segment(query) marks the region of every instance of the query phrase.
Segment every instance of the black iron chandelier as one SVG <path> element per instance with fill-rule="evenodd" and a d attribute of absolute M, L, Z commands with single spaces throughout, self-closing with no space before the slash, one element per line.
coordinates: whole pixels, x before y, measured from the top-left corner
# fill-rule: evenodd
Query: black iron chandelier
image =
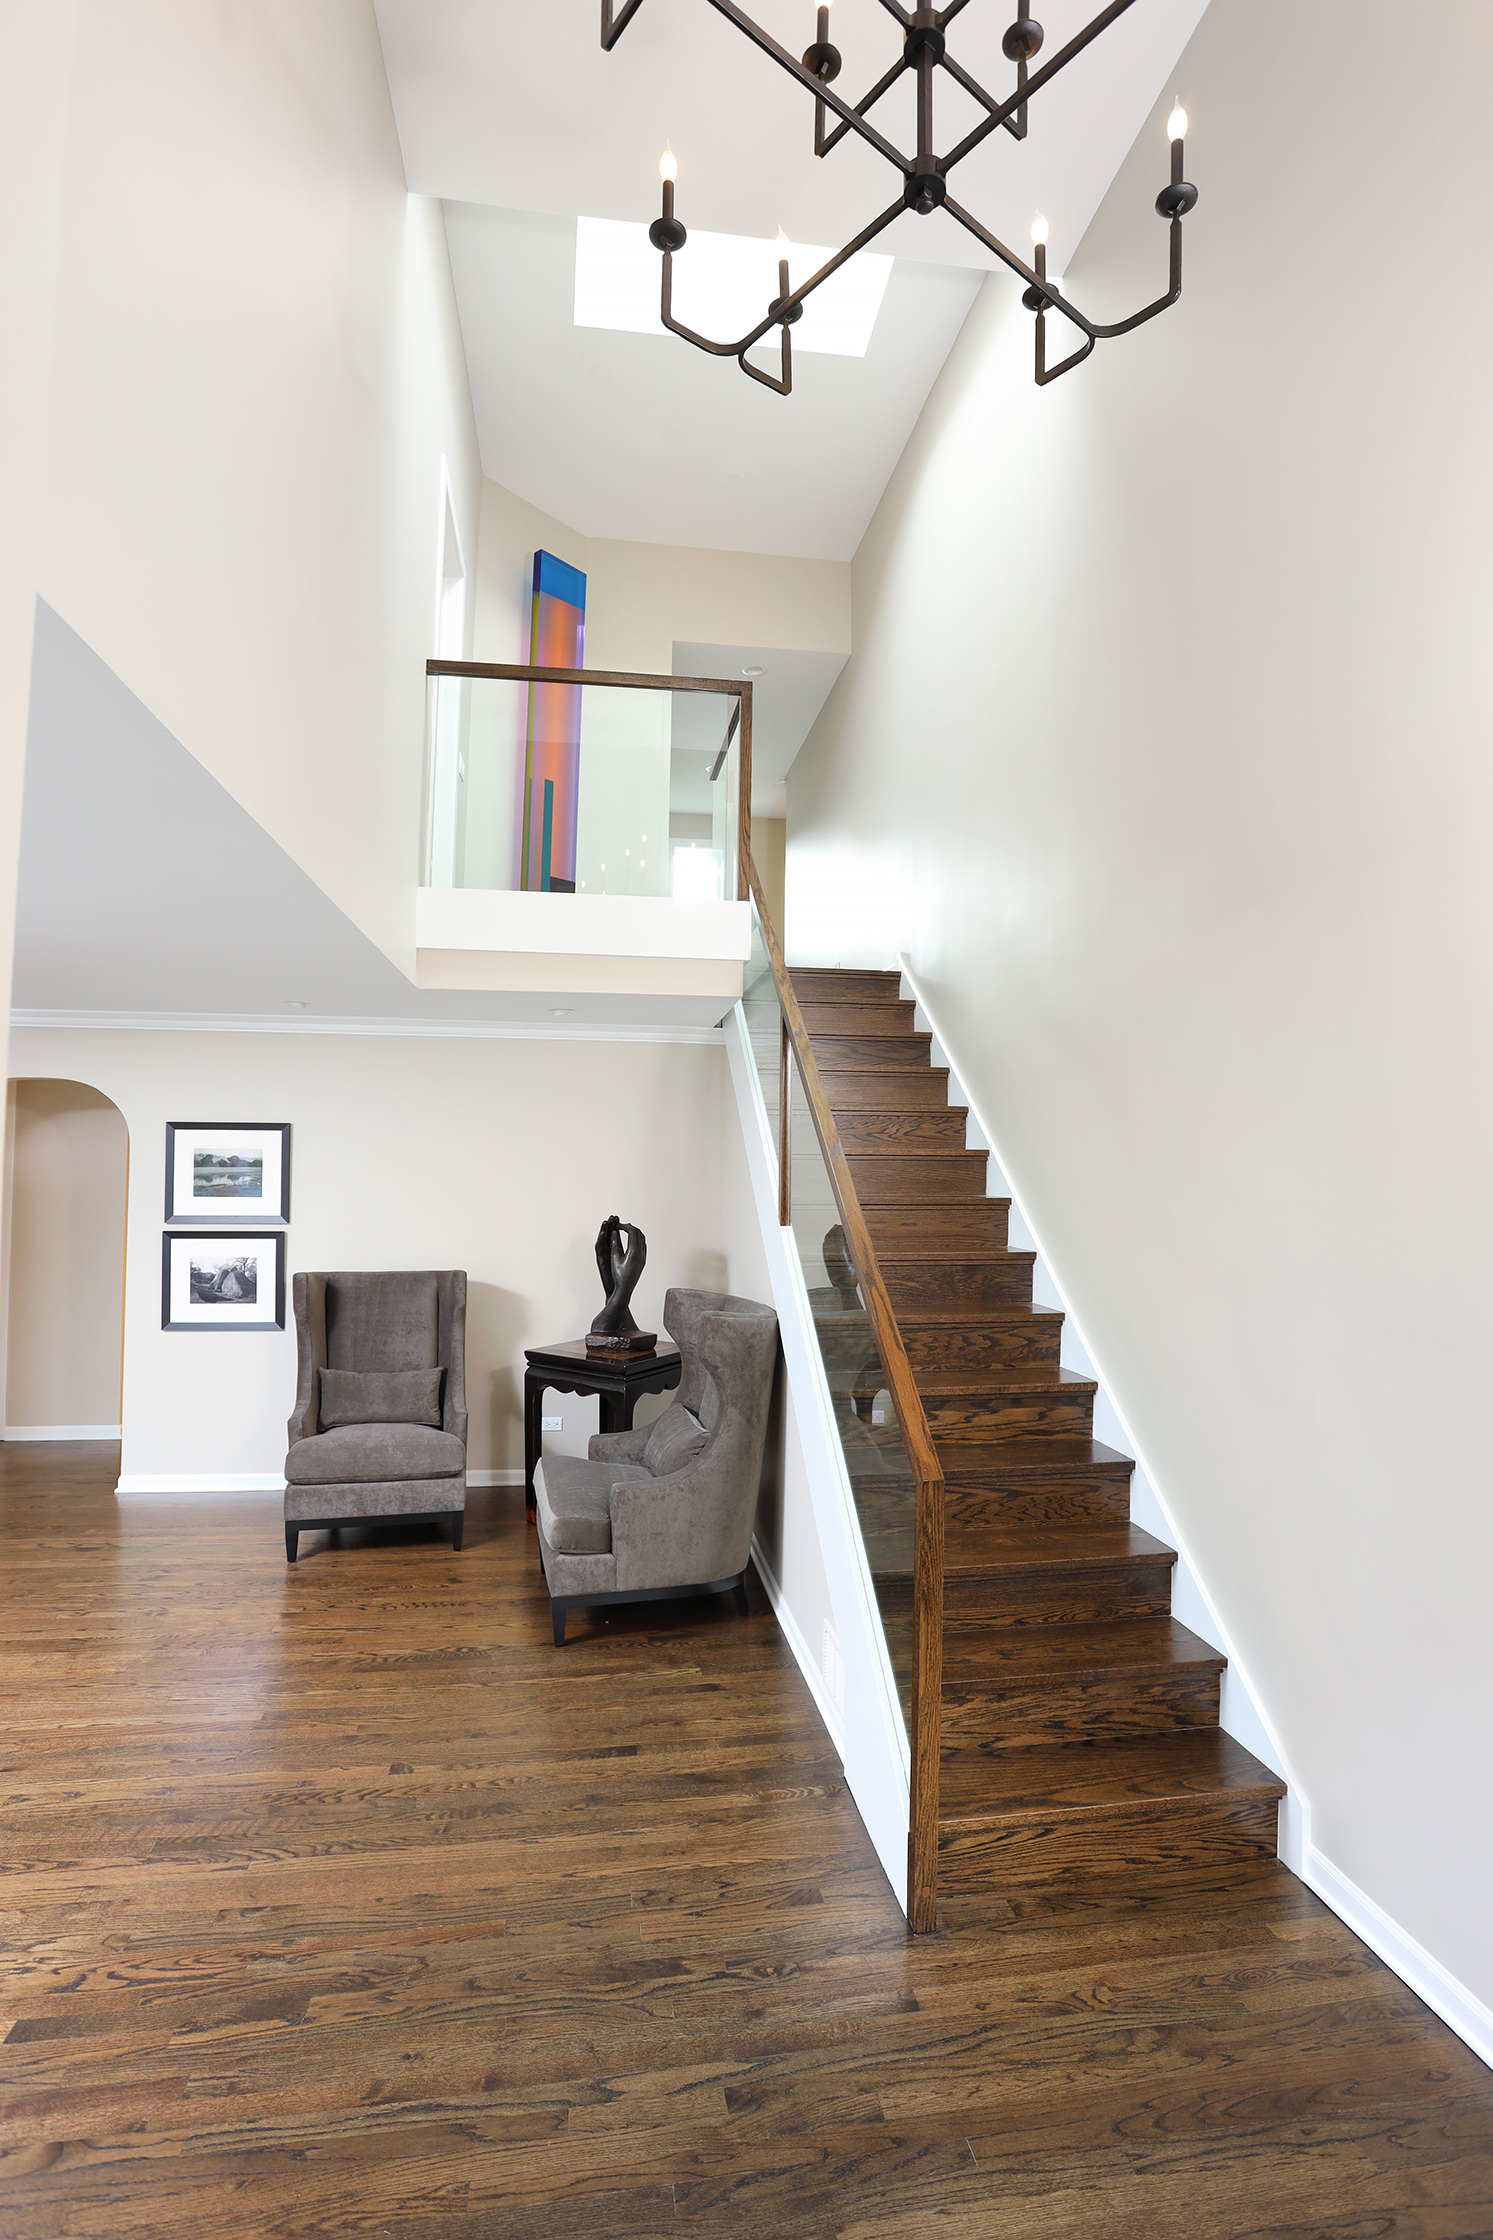
<path fill-rule="evenodd" d="M 1035 315 L 1036 382 L 1043 386 L 1082 362 L 1100 340 L 1130 332 L 1177 302 L 1182 288 L 1181 220 L 1197 201 L 1197 189 L 1182 177 L 1186 112 L 1176 105 L 1170 116 L 1171 176 L 1154 205 L 1171 229 L 1168 291 L 1127 319 L 1107 325 L 1089 321 L 1046 274 L 1047 221 L 1039 215 L 1032 226 L 1033 262 L 1030 266 L 949 195 L 948 174 L 994 132 L 1003 129 L 1020 142 L 1027 135 L 1027 102 L 1132 5 L 1134 0 L 1113 0 L 1044 66 L 1031 69 L 1045 37 L 1026 0 L 1017 0 L 1017 18 L 1004 35 L 1003 51 L 1016 67 L 1016 89 L 1002 101 L 989 93 L 948 53 L 947 28 L 969 0 L 908 8 L 896 0 L 879 1 L 902 28 L 902 52 L 891 68 L 853 108 L 830 90 L 843 59 L 829 39 L 830 4 L 818 5 L 816 41 L 797 60 L 731 0 L 708 1 L 815 98 L 815 154 L 823 158 L 852 130 L 903 175 L 900 196 L 809 279 L 790 290 L 789 259 L 780 256 L 778 291 L 762 321 L 737 341 L 715 342 L 683 325 L 672 316 L 672 263 L 688 236 L 675 211 L 676 160 L 667 151 L 660 163 L 662 211 L 650 228 L 650 240 L 662 254 L 661 313 L 663 326 L 712 356 L 735 357 L 745 374 L 785 396 L 792 388 L 791 326 L 801 318 L 804 299 L 908 209 L 925 216 L 942 207 L 1027 284 L 1022 301 Z M 934 152 L 934 73 L 941 68 L 987 113 L 945 156 Z M 868 111 L 909 72 L 916 80 L 917 153 L 907 157 L 868 121 Z M 1046 316 L 1057 312 L 1082 334 L 1082 343 L 1053 367 L 1046 364 Z M 610 52 L 643 0 L 601 0 L 601 47 Z M 746 354 L 777 326 L 781 331 L 781 375 L 775 376 L 749 363 Z M 828 111 L 840 121 L 826 131 Z"/>

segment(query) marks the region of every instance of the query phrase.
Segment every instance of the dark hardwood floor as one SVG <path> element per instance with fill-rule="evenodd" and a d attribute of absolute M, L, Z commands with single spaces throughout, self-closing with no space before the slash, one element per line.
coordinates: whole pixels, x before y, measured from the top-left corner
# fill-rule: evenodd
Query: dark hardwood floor
<path fill-rule="evenodd" d="M 1433 2240 L 1493 2233 L 1493 2076 L 1278 1863 L 1236 1864 L 1179 1890 L 949 1899 L 936 1937 L 908 1938 L 805 1689 L 756 1584 L 746 1622 L 723 1602 L 584 1619 L 556 1652 L 520 1491 L 475 1495 L 460 1556 L 423 1528 L 310 1538 L 289 1570 L 273 1500 L 114 1503 L 112 1449 L 0 1447 L 0 1935 L 0 2235 L 9 2240 L 345 2235 L 428 2240 L 712 2233 L 932 2240 L 1211 2240 L 1258 2234 Z"/>

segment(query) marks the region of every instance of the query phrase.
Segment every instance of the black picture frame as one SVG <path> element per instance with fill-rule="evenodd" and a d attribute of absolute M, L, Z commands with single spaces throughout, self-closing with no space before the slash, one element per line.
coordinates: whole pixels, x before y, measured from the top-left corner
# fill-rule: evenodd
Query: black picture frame
<path fill-rule="evenodd" d="M 221 1228 L 225 1223 L 264 1227 L 274 1223 L 288 1223 L 290 1216 L 291 1123 L 167 1122 L 166 1127 L 165 1166 L 165 1222 L 173 1228 Z M 176 1203 L 177 1137 L 211 1133 L 279 1138 L 279 1189 L 277 1205 L 263 1202 L 237 1210 L 231 1197 L 215 1203 L 201 1211 L 178 1209 Z"/>
<path fill-rule="evenodd" d="M 212 1231 L 191 1227 L 163 1231 L 162 1280 L 162 1331 L 171 1332 L 261 1333 L 283 1331 L 286 1326 L 286 1231 L 252 1231 L 240 1228 Z M 201 1319 L 180 1320 L 172 1318 L 172 1248 L 194 1251 L 206 1245 L 218 1244 L 242 1248 L 249 1244 L 274 1245 L 273 1319 L 214 1320 L 211 1308 L 202 1310 Z"/>

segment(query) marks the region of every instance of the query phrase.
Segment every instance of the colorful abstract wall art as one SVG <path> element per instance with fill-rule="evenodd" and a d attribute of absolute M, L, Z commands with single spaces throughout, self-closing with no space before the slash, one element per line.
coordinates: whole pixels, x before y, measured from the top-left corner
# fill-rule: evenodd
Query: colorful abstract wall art
<path fill-rule="evenodd" d="M 582 697 L 581 686 L 530 683 L 521 805 L 520 890 L 533 892 L 575 892 Z M 577 669 L 583 666 L 586 590 L 586 574 L 542 550 L 534 554 L 529 665 Z"/>

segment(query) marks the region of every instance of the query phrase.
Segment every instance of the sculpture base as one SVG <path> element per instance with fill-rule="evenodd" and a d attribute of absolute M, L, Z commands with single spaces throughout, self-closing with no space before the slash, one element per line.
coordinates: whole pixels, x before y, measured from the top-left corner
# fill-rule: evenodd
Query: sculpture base
<path fill-rule="evenodd" d="M 586 1352 L 590 1354 L 617 1356 L 641 1355 L 653 1352 L 657 1347 L 657 1334 L 635 1331 L 613 1334 L 589 1332 L 585 1340 Z"/>

